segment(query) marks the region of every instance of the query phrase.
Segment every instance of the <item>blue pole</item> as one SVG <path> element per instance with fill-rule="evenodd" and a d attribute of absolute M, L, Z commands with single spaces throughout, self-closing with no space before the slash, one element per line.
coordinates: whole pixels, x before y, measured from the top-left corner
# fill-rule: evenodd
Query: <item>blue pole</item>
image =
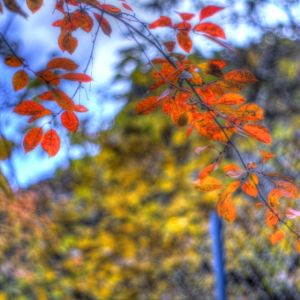
<path fill-rule="evenodd" d="M 226 286 L 225 281 L 224 262 L 223 260 L 224 256 L 224 252 L 222 238 L 222 224 L 221 220 L 218 216 L 216 211 L 211 212 L 210 221 L 212 241 L 213 263 L 215 276 L 216 288 L 216 300 L 226 300 Z"/>

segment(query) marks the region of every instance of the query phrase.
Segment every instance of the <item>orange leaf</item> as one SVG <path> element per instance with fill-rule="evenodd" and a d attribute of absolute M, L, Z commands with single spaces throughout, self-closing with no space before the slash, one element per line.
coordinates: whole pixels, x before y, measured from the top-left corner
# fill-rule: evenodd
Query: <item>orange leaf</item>
<path fill-rule="evenodd" d="M 48 131 L 47 131 L 43 137 L 42 142 L 41 144 L 43 149 L 48 153 L 50 157 L 55 156 L 58 152 L 60 148 L 60 139 L 55 130 L 51 129 Z"/>
<path fill-rule="evenodd" d="M 248 163 L 247 166 L 248 169 L 254 169 L 258 166 L 254 163 L 252 162 L 250 163 Z"/>
<path fill-rule="evenodd" d="M 88 111 L 88 109 L 82 105 L 75 105 L 75 109 L 74 109 L 76 112 L 83 113 Z"/>
<path fill-rule="evenodd" d="M 277 224 L 278 224 L 279 220 L 279 219 L 276 213 L 274 213 L 271 211 L 269 209 L 266 215 L 266 224 L 269 228 L 274 229 L 275 229 Z"/>
<path fill-rule="evenodd" d="M 154 29 L 158 27 L 172 27 L 172 23 L 171 19 L 165 16 L 161 16 L 158 20 L 150 24 L 148 28 L 150 29 Z"/>
<path fill-rule="evenodd" d="M 81 73 L 65 73 L 67 74 L 63 74 L 59 77 L 62 79 L 64 79 L 72 81 L 85 82 L 89 82 L 93 80 L 91 77 L 85 74 Z"/>
<path fill-rule="evenodd" d="M 217 37 L 219 38 L 226 39 L 225 33 L 224 33 L 223 29 L 219 26 L 215 24 L 207 22 L 208 23 L 201 23 L 195 26 L 194 29 L 196 31 L 203 32 L 213 37 Z"/>
<path fill-rule="evenodd" d="M 240 168 L 235 164 L 230 164 L 223 166 L 223 170 L 227 173 L 227 172 L 240 170 Z"/>
<path fill-rule="evenodd" d="M 25 151 L 25 154 L 33 150 L 40 142 L 42 138 L 43 132 L 42 128 L 34 128 L 27 132 L 27 133 L 24 138 L 23 142 L 23 146 Z"/>
<path fill-rule="evenodd" d="M 47 109 L 43 109 L 43 110 L 36 113 L 28 120 L 28 123 L 30 123 L 34 121 L 39 118 L 49 115 L 53 114 L 51 110 Z"/>
<path fill-rule="evenodd" d="M 190 52 L 192 48 L 192 41 L 189 36 L 188 34 L 183 31 L 182 31 L 178 33 L 176 37 L 179 45 L 183 50 L 189 53 L 191 53 Z"/>
<path fill-rule="evenodd" d="M 221 216 L 226 220 L 231 223 L 235 220 L 236 216 L 236 210 L 234 205 L 231 200 L 225 199 L 222 204 L 220 209 L 221 213 Z"/>
<path fill-rule="evenodd" d="M 273 207 L 279 206 L 280 205 L 279 201 L 282 196 L 282 195 L 279 189 L 277 188 L 274 189 L 269 193 L 268 198 L 268 204 Z"/>
<path fill-rule="evenodd" d="M 26 3 L 28 7 L 31 11 L 33 13 L 37 12 L 41 7 L 43 3 L 43 0 L 26 0 Z"/>
<path fill-rule="evenodd" d="M 131 11 L 132 11 L 132 8 L 128 5 L 126 3 L 122 3 L 123 7 L 128 10 Z"/>
<path fill-rule="evenodd" d="M 67 32 L 63 37 L 63 41 L 62 39 L 63 46 L 68 53 L 72 54 L 74 52 L 78 45 L 78 41 L 77 38 L 72 37 L 72 32 Z"/>
<path fill-rule="evenodd" d="M 28 74 L 23 70 L 18 70 L 14 75 L 12 81 L 13 88 L 15 92 L 16 92 L 24 88 L 25 88 L 28 83 L 29 79 Z"/>
<path fill-rule="evenodd" d="M 170 41 L 168 42 L 164 42 L 163 45 L 167 48 L 168 52 L 172 52 L 173 51 L 176 44 L 176 42 L 174 41 Z"/>
<path fill-rule="evenodd" d="M 258 185 L 259 181 L 259 179 L 257 175 L 253 173 L 250 173 L 249 176 L 249 181 L 253 183 L 254 185 Z"/>
<path fill-rule="evenodd" d="M 282 195 L 283 196 L 289 198 L 297 198 L 298 196 L 298 190 L 296 186 L 289 182 L 276 180 L 271 180 L 275 183 L 279 190 Z"/>
<path fill-rule="evenodd" d="M 115 13 L 116 14 L 122 11 L 118 8 L 112 5 L 106 4 L 101 4 L 103 5 L 99 5 L 99 7 L 111 13 Z"/>
<path fill-rule="evenodd" d="M 162 99 L 158 101 L 158 96 L 152 96 L 142 101 L 137 105 L 136 110 L 136 114 L 143 115 L 145 115 L 150 113 L 153 111 L 161 104 L 162 100 Z"/>
<path fill-rule="evenodd" d="M 255 202 L 255 207 L 262 207 L 263 205 L 263 203 L 261 202 L 257 202 L 256 204 Z"/>
<path fill-rule="evenodd" d="M 210 60 L 209 59 L 208 64 L 212 64 L 217 66 L 221 69 L 225 67 L 226 63 L 224 60 L 216 59 L 212 59 L 214 60 Z"/>
<path fill-rule="evenodd" d="M 208 63 L 203 63 L 196 65 L 199 67 L 204 71 L 204 75 L 210 74 L 211 75 L 218 77 L 223 77 L 223 73 L 221 69 L 218 65 L 212 63 L 206 62 Z"/>
<path fill-rule="evenodd" d="M 236 180 L 238 181 L 233 181 L 233 182 L 229 184 L 224 192 L 228 193 L 232 193 L 236 191 L 239 187 L 240 185 L 240 181 Z"/>
<path fill-rule="evenodd" d="M 13 111 L 14 112 L 21 115 L 29 116 L 39 112 L 45 109 L 42 105 L 38 103 L 31 100 L 26 100 L 17 105 Z"/>
<path fill-rule="evenodd" d="M 255 140 L 259 141 L 266 144 L 271 145 L 272 143 L 272 138 L 267 128 L 259 124 L 247 124 L 242 127 L 243 130 L 247 135 Z"/>
<path fill-rule="evenodd" d="M 74 62 L 71 60 L 67 58 L 53 58 L 53 59 L 49 61 L 47 65 L 47 69 L 61 69 L 69 71 L 73 71 L 77 69 L 78 67 L 78 65 Z"/>
<path fill-rule="evenodd" d="M 255 184 L 252 182 L 246 182 L 242 184 L 242 188 L 244 192 L 250 196 L 255 197 L 257 197 L 258 191 Z"/>
<path fill-rule="evenodd" d="M 102 16 L 96 13 L 94 13 L 94 15 L 99 23 L 103 32 L 104 32 L 104 34 L 110 37 L 112 30 L 112 29 L 108 21 Z"/>
<path fill-rule="evenodd" d="M 81 14 L 80 12 L 80 17 L 78 19 L 79 25 L 83 31 L 84 30 L 86 32 L 90 32 L 93 26 L 93 20 L 87 13 L 83 12 Z"/>
<path fill-rule="evenodd" d="M 207 192 L 216 190 L 220 189 L 223 185 L 222 182 L 217 179 L 213 177 L 209 177 L 208 175 L 201 183 L 199 179 L 199 178 L 195 181 L 193 183 L 194 187 L 198 190 L 202 192 Z"/>
<path fill-rule="evenodd" d="M 287 176 L 285 176 L 279 173 L 272 172 L 268 172 L 264 174 L 269 177 L 276 177 L 284 179 L 290 182 L 293 182 L 293 179 Z"/>
<path fill-rule="evenodd" d="M 300 253 L 300 239 L 296 240 L 294 244 L 295 249 L 299 255 Z"/>
<path fill-rule="evenodd" d="M 61 119 L 62 125 L 70 131 L 72 132 L 76 132 L 78 128 L 79 122 L 77 116 L 72 112 L 63 112 L 61 116 Z"/>
<path fill-rule="evenodd" d="M 67 111 L 72 111 L 75 109 L 75 105 L 73 101 L 66 93 L 61 90 L 55 89 L 53 89 L 52 92 L 52 94 L 55 100 L 60 107 Z"/>
<path fill-rule="evenodd" d="M 275 155 L 269 152 L 263 150 L 259 150 L 263 158 L 262 162 L 264 163 L 270 159 L 274 158 L 275 156 Z"/>
<path fill-rule="evenodd" d="M 213 173 L 215 169 L 215 164 L 211 164 L 207 166 L 207 167 L 200 171 L 198 178 L 200 183 L 207 177 Z"/>
<path fill-rule="evenodd" d="M 7 66 L 14 67 L 19 67 L 23 65 L 24 59 L 20 57 L 12 56 L 7 56 L 4 58 L 4 62 Z"/>
<path fill-rule="evenodd" d="M 253 121 L 258 121 L 263 120 L 263 118 L 264 110 L 256 104 L 252 103 L 248 104 L 246 104 L 239 107 L 234 115 L 239 123 Z"/>
<path fill-rule="evenodd" d="M 271 243 L 274 245 L 280 241 L 284 238 L 284 231 L 280 230 L 278 230 L 273 233 L 275 234 L 269 235 L 269 236 Z"/>
<path fill-rule="evenodd" d="M 200 21 L 201 21 L 206 18 L 207 18 L 224 9 L 226 7 L 220 7 L 212 5 L 210 5 L 204 8 L 200 11 Z"/>
<path fill-rule="evenodd" d="M 182 13 L 176 12 L 181 18 L 183 21 L 188 21 L 192 19 L 195 15 L 196 14 L 186 13 Z"/>
<path fill-rule="evenodd" d="M 51 92 L 49 91 L 47 92 L 45 92 L 37 96 L 40 100 L 50 100 L 50 101 L 54 100 L 54 98 Z"/>
<path fill-rule="evenodd" d="M 246 70 L 235 70 L 228 73 L 224 76 L 226 79 L 230 79 L 240 83 L 249 84 L 253 84 L 257 82 L 258 81 L 253 75 L 250 71 Z"/>
<path fill-rule="evenodd" d="M 231 94 L 226 94 L 219 99 L 218 102 L 218 103 L 226 105 L 235 105 L 242 104 L 245 100 L 246 99 L 242 96 L 238 94 L 230 93 Z"/>
<path fill-rule="evenodd" d="M 60 80 L 58 76 L 57 76 L 49 70 L 42 70 L 44 71 L 37 72 L 36 75 L 39 80 L 47 84 L 52 84 L 56 86 L 58 86 L 60 84 Z"/>

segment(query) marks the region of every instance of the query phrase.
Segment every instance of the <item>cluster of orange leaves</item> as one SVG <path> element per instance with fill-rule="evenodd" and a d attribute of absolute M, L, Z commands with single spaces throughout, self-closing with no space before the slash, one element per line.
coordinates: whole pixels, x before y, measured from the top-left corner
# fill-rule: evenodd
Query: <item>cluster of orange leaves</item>
<path fill-rule="evenodd" d="M 218 153 L 216 159 L 201 171 L 193 184 L 198 191 L 205 192 L 214 191 L 226 186 L 219 180 L 211 175 L 219 168 L 225 154 L 229 147 L 236 149 L 230 138 L 235 134 L 249 137 L 259 142 L 271 145 L 272 138 L 267 127 L 256 122 L 263 121 L 264 110 L 256 104 L 245 102 L 245 98 L 237 93 L 246 88 L 245 84 L 253 84 L 258 81 L 249 70 L 235 70 L 225 74 L 223 72 L 226 62 L 222 60 L 211 60 L 206 63 L 195 64 L 183 54 L 173 52 L 177 43 L 186 53 L 192 50 L 192 41 L 189 35 L 191 31 L 215 42 L 231 50 L 233 49 L 225 41 L 225 33 L 221 27 L 213 23 L 202 21 L 225 9 L 221 7 L 211 5 L 202 9 L 199 16 L 199 23 L 192 28 L 190 21 L 196 16 L 190 13 L 177 13 L 183 21 L 174 24 L 169 17 L 163 16 L 149 25 L 147 29 L 155 29 L 159 27 L 168 27 L 176 32 L 176 41 L 163 42 L 167 52 L 160 51 L 162 56 L 149 62 L 155 71 L 153 75 L 154 82 L 149 91 L 167 85 L 162 95 L 154 95 L 140 102 L 136 109 L 136 114 L 143 115 L 151 113 L 160 106 L 165 114 L 170 115 L 174 125 L 183 128 L 187 126 L 187 137 L 195 129 L 201 137 L 212 142 L 217 142 L 225 148 L 221 151 L 213 144 L 195 149 L 197 154 L 206 149 L 215 149 Z M 298 190 L 292 183 L 292 179 L 278 173 L 263 172 L 264 162 L 275 157 L 272 153 L 260 149 L 262 159 L 260 171 L 255 163 L 245 164 L 240 156 L 244 169 L 235 164 L 230 164 L 223 167 L 225 175 L 238 180 L 231 182 L 219 196 L 217 204 L 218 215 L 232 223 L 236 217 L 236 210 L 232 200 L 232 195 L 240 186 L 244 193 L 255 198 L 260 194 L 258 187 L 260 176 L 267 179 L 276 187 L 269 193 L 267 201 L 262 198 L 267 208 L 266 225 L 274 231 L 270 236 L 270 240 L 274 245 L 284 237 L 284 232 L 277 227 L 281 221 L 279 207 L 281 197 L 292 198 L 298 197 Z M 39 72 L 33 72 L 37 78 L 47 85 L 49 90 L 36 97 L 41 101 L 55 101 L 61 110 L 55 114 L 36 101 L 26 99 L 15 108 L 14 112 L 21 115 L 30 116 L 29 123 L 48 115 L 56 116 L 61 113 L 61 124 L 73 133 L 78 129 L 78 120 L 74 112 L 87 112 L 85 107 L 74 102 L 65 92 L 57 88 L 61 79 L 81 82 L 89 82 L 93 79 L 84 73 L 69 73 L 57 75 L 52 72 L 53 69 L 73 71 L 78 67 L 72 60 L 64 58 L 55 58 L 48 62 L 46 69 Z M 63 19 L 55 21 L 52 26 L 60 27 L 61 31 L 57 42 L 61 50 L 73 54 L 79 41 L 71 34 L 79 28 L 89 33 L 94 26 L 94 17 L 105 35 L 110 36 L 112 29 L 104 14 L 113 17 L 122 18 L 121 8 L 94 0 L 58 0 L 55 8 L 64 15 Z M 51 156 L 55 156 L 60 147 L 60 140 L 55 130 L 51 128 L 44 134 L 41 126 L 30 130 L 25 136 L 23 144 L 26 152 L 32 151 L 41 141 L 42 148 Z M 12 67 L 24 67 L 16 72 L 12 81 L 15 92 L 27 86 L 29 78 L 25 68 L 31 71 L 23 58 L 14 55 L 5 57 L 5 63 Z M 27 1 L 28 7 L 35 13 L 41 6 L 43 1 Z M 300 217 L 300 212 L 288 208 L 285 212 L 287 218 Z M 300 239 L 295 242 L 295 249 L 300 253 Z M 206 83 L 207 74 L 214 76 L 215 80 Z M 123 6 L 127 11 L 132 11 L 131 7 L 121 0 Z M 79 7 L 71 13 L 69 6 Z M 90 16 L 91 8 L 102 14 L 94 13 Z M 157 49 L 161 49 L 159 45 L 153 42 Z M 260 201 L 256 206 L 264 205 Z M 12 9 L 4 2 L 7 8 Z"/>

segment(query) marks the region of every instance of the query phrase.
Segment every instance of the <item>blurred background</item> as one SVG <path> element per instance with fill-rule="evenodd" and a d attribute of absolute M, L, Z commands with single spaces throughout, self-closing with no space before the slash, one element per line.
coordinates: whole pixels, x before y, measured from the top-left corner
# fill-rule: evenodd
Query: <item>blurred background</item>
<path fill-rule="evenodd" d="M 214 158 L 209 151 L 197 156 L 194 149 L 208 144 L 195 133 L 186 139 L 185 131 L 177 127 L 159 110 L 147 116 L 135 116 L 135 108 L 138 102 L 146 98 L 149 88 L 153 82 L 151 69 L 145 65 L 146 59 L 122 29 L 110 18 L 113 31 L 111 39 L 101 34 L 97 40 L 93 63 L 88 72 L 95 81 L 80 93 L 80 102 L 89 109 L 89 113 L 80 115 L 80 130 L 75 134 L 68 134 L 57 121 L 54 125 L 61 137 L 62 150 L 55 158 L 49 158 L 40 147 L 25 155 L 21 145 L 24 135 L 30 128 L 25 119 L 12 113 L 13 108 L 24 99 L 31 99 L 45 90 L 44 85 L 33 79 L 25 91 L 13 92 L 11 81 L 14 71 L 3 65 L 3 58 L 11 53 L 0 39 L 0 202 L 0 300 L 23 299 L 146 300 L 216 299 L 216 279 L 213 269 L 213 254 L 209 220 L 220 192 L 200 193 L 194 189 L 191 183 L 202 169 Z M 236 48 L 236 54 L 199 37 L 193 36 L 194 46 L 189 59 L 198 64 L 217 57 L 226 61 L 225 73 L 235 69 L 249 69 L 259 81 L 244 92 L 247 101 L 259 104 L 265 111 L 264 125 L 269 127 L 273 137 L 273 146 L 269 147 L 239 136 L 235 141 L 248 161 L 260 162 L 257 147 L 274 153 L 277 157 L 267 165 L 272 170 L 293 177 L 299 188 L 300 108 L 300 1 L 236 1 L 184 1 L 170 0 L 134 2 L 128 2 L 142 21 L 150 23 L 162 15 L 170 16 L 179 23 L 179 16 L 173 12 L 198 12 L 209 3 L 228 7 L 210 19 L 224 28 L 228 43 Z M 299 256 L 292 247 L 295 239 L 286 229 L 286 238 L 276 246 L 272 246 L 268 237 L 271 231 L 265 224 L 265 209 L 255 207 L 255 200 L 238 194 L 233 198 L 237 209 L 237 218 L 232 225 L 224 223 L 223 237 L 227 299 L 300 299 Z M 26 20 L 5 10 L 0 17 L 0 30 L 18 55 L 25 58 L 33 69 L 42 70 L 50 59 L 55 56 L 72 58 L 83 70 L 88 60 L 94 33 L 88 34 L 78 33 L 79 46 L 72 57 L 61 53 L 57 45 L 59 30 L 50 25 L 62 15 L 53 12 L 54 4 L 47 1 L 40 11 Z M 161 42 L 174 37 L 169 31 L 157 30 L 154 33 Z M 300 201 L 296 200 L 284 200 L 283 206 L 299 209 Z M 234 153 L 228 153 L 225 163 L 237 161 Z M 63 86 L 71 95 L 77 87 L 71 84 Z M 158 54 L 151 47 L 145 46 L 153 59 Z M 299 230 L 298 219 L 293 219 L 288 224 Z M 259 186 L 266 195 L 270 187 L 266 184 Z M 110 1 L 117 6 L 122 7 L 118 1 Z M 43 124 L 45 119 L 32 125 Z"/>

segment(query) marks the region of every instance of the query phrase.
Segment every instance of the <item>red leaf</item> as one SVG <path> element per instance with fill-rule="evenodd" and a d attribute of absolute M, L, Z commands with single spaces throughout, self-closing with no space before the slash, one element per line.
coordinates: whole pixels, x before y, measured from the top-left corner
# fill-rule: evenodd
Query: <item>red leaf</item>
<path fill-rule="evenodd" d="M 43 110 L 36 113 L 28 120 L 28 123 L 30 123 L 34 121 L 39 118 L 49 115 L 53 114 L 51 110 L 47 109 L 43 109 Z"/>
<path fill-rule="evenodd" d="M 85 82 L 89 82 L 93 80 L 91 77 L 85 74 L 81 73 L 65 73 L 67 74 L 63 74 L 59 77 L 62 79 L 64 79 L 72 81 Z"/>
<path fill-rule="evenodd" d="M 67 52 L 71 54 L 75 51 L 78 45 L 78 41 L 77 38 L 72 37 L 72 32 L 69 32 L 65 34 L 62 41 L 64 47 Z"/>
<path fill-rule="evenodd" d="M 158 20 L 154 22 L 149 25 L 149 29 L 154 29 L 158 27 L 172 27 L 172 23 L 171 19 L 165 16 L 161 16 Z"/>
<path fill-rule="evenodd" d="M 298 190 L 296 186 L 289 182 L 282 181 L 276 180 L 272 180 L 276 185 L 278 187 L 279 191 L 284 197 L 291 198 L 297 198 L 298 196 Z"/>
<path fill-rule="evenodd" d="M 53 89 L 52 92 L 52 94 L 55 100 L 60 107 L 67 111 L 72 111 L 75 109 L 75 105 L 73 101 L 66 93 L 61 90 L 55 89 Z"/>
<path fill-rule="evenodd" d="M 75 105 L 75 109 L 74 109 L 76 112 L 83 113 L 88 111 L 88 109 L 82 105 Z"/>
<path fill-rule="evenodd" d="M 25 88 L 28 83 L 29 79 L 28 74 L 23 70 L 18 70 L 14 75 L 12 81 L 13 88 L 15 92 L 16 92 L 24 88 Z"/>
<path fill-rule="evenodd" d="M 170 41 L 168 42 L 164 42 L 163 45 L 167 48 L 168 52 L 172 52 L 173 51 L 176 44 L 176 42 L 174 41 Z"/>
<path fill-rule="evenodd" d="M 13 111 L 14 112 L 21 115 L 29 116 L 41 111 L 44 110 L 44 106 L 43 106 L 40 104 L 31 100 L 26 100 L 24 101 L 18 105 L 17 105 Z"/>
<path fill-rule="evenodd" d="M 77 116 L 72 112 L 63 112 L 61 116 L 61 119 L 62 125 L 70 131 L 72 132 L 76 132 L 78 128 L 79 122 Z"/>
<path fill-rule="evenodd" d="M 23 146 L 25 151 L 25 154 L 33 150 L 40 142 L 42 138 L 43 131 L 42 128 L 34 128 L 27 132 L 27 133 L 24 138 L 23 142 Z"/>
<path fill-rule="evenodd" d="M 112 5 L 106 4 L 101 4 L 103 5 L 99 5 L 99 7 L 111 13 L 118 13 L 122 11 L 118 8 Z"/>
<path fill-rule="evenodd" d="M 220 7 L 212 5 L 208 6 L 204 8 L 200 11 L 200 21 L 201 21 L 206 18 L 207 18 L 224 9 L 226 7 Z"/>
<path fill-rule="evenodd" d="M 55 130 L 51 129 L 48 131 L 47 131 L 43 137 L 42 142 L 41 144 L 43 149 L 48 153 L 50 157 L 55 156 L 58 152 L 60 148 L 60 139 Z"/>
<path fill-rule="evenodd" d="M 83 12 L 81 14 L 80 12 L 80 17 L 78 19 L 79 25 L 83 31 L 84 30 L 86 32 L 90 32 L 92 30 L 93 24 L 93 20 L 87 13 Z"/>
<path fill-rule="evenodd" d="M 61 69 L 69 71 L 73 71 L 77 69 L 78 67 L 78 65 L 74 62 L 71 60 L 67 58 L 55 58 L 51 60 L 50 60 L 47 65 L 47 69 Z"/>
<path fill-rule="evenodd" d="M 47 84 L 52 84 L 56 86 L 58 86 L 60 84 L 60 80 L 58 76 L 53 73 L 49 70 L 42 70 L 44 71 L 37 72 L 36 75 L 39 80 Z"/>
<path fill-rule="evenodd" d="M 195 26 L 193 30 L 203 32 L 213 37 L 216 37 L 226 39 L 225 33 L 224 33 L 223 29 L 219 26 L 215 24 L 206 22 L 208 23 L 201 23 Z"/>
<path fill-rule="evenodd" d="M 195 15 L 196 14 L 186 13 L 182 13 L 176 12 L 181 18 L 183 21 L 188 21 L 192 19 Z"/>
<path fill-rule="evenodd" d="M 112 30 L 112 29 L 109 23 L 105 18 L 100 15 L 96 13 L 94 13 L 94 15 L 99 23 L 101 27 L 103 32 L 104 32 L 104 34 L 110 37 Z"/>
<path fill-rule="evenodd" d="M 184 21 L 179 23 L 178 23 L 173 26 L 176 30 L 180 32 L 183 31 L 186 33 L 189 33 L 191 29 L 192 28 L 190 23 Z"/>
<path fill-rule="evenodd" d="M 123 7 L 128 10 L 131 11 L 132 11 L 132 8 L 128 5 L 126 3 L 122 3 Z"/>
<path fill-rule="evenodd" d="M 158 96 L 152 96 L 140 102 L 136 108 L 136 114 L 143 115 L 151 113 L 153 111 L 161 104 L 162 100 L 159 100 L 158 102 Z"/>
<path fill-rule="evenodd" d="M 50 100 L 50 101 L 54 100 L 54 98 L 51 92 L 49 91 L 47 92 L 45 92 L 41 94 L 38 96 L 37 97 L 41 100 Z"/>
<path fill-rule="evenodd" d="M 180 47 L 185 51 L 189 53 L 191 53 L 190 52 L 192 48 L 192 41 L 189 36 L 189 35 L 182 31 L 177 34 L 177 40 Z"/>

